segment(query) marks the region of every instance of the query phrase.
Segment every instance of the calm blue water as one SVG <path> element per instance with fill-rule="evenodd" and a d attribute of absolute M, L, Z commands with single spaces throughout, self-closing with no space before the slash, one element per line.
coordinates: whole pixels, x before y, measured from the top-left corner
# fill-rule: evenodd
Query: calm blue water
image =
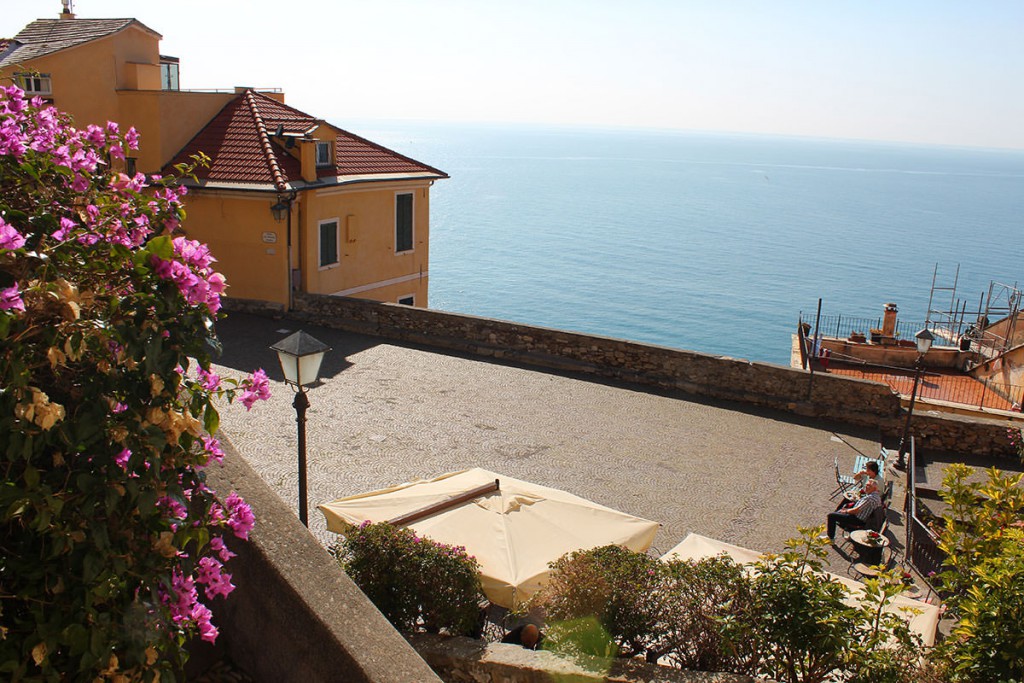
<path fill-rule="evenodd" d="M 430 307 L 788 365 L 791 334 L 801 310 L 812 317 L 820 296 L 824 313 L 878 318 L 884 302 L 897 301 L 902 319 L 924 320 L 935 266 L 940 286 L 952 286 L 959 263 L 958 296 L 974 307 L 991 280 L 1013 285 L 1020 277 L 1024 221 L 1024 153 L 725 134 L 377 122 L 349 127 L 355 132 L 450 173 L 452 179 L 437 182 L 432 191 Z"/>

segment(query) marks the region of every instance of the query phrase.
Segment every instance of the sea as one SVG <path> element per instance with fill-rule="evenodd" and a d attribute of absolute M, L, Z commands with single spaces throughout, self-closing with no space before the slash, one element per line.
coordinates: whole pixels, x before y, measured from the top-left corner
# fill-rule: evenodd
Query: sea
<path fill-rule="evenodd" d="M 820 298 L 823 314 L 878 318 L 886 302 L 897 302 L 902 319 L 924 321 L 929 310 L 960 306 L 975 310 L 992 281 L 1015 286 L 1021 277 L 1024 252 L 1024 151 L 699 132 L 392 121 L 345 124 L 349 130 L 450 174 L 431 188 L 429 308 L 786 365 L 799 316 L 814 318 Z"/>

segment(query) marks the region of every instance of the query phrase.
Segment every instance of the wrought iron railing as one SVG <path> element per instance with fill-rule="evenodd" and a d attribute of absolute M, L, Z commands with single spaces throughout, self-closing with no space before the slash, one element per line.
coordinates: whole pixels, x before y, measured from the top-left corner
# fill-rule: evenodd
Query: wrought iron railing
<path fill-rule="evenodd" d="M 801 312 L 801 321 L 811 326 L 809 336 L 813 337 L 816 333 L 823 336 L 842 338 L 848 338 L 855 333 L 863 334 L 866 339 L 871 339 L 871 329 L 882 329 L 882 317 L 873 318 L 844 316 L 840 315 L 822 315 L 819 319 L 812 315 L 808 317 Z M 896 338 L 903 339 L 913 342 L 916 334 L 926 326 L 923 322 L 916 322 L 897 319 L 895 334 Z M 817 331 L 814 327 L 817 320 Z"/>
<path fill-rule="evenodd" d="M 936 536 L 920 517 L 917 501 L 916 467 L 917 463 L 915 443 L 911 437 L 908 467 L 908 484 L 906 501 L 906 559 L 929 584 L 934 592 L 935 586 L 931 578 L 940 571 L 947 554 L 939 548 Z"/>
<path fill-rule="evenodd" d="M 1024 386 L 974 378 L 967 376 L 941 376 L 925 372 L 922 376 L 918 389 L 918 399 L 926 399 L 949 402 L 982 409 L 1019 410 L 1024 403 Z M 913 389 L 913 376 L 893 374 L 885 377 L 886 382 L 894 391 L 908 397 Z"/>

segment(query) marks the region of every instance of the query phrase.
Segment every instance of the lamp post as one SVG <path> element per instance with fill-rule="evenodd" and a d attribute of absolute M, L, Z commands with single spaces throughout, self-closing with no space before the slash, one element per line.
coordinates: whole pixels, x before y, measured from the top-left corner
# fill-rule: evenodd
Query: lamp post
<path fill-rule="evenodd" d="M 298 475 L 299 497 L 299 520 L 308 527 L 307 502 L 306 432 L 305 434 L 306 412 L 310 405 L 305 387 L 316 382 L 323 357 L 330 347 L 302 331 L 293 334 L 270 347 L 277 352 L 286 383 L 294 388 L 295 394 L 293 405 L 295 409 L 298 434 Z"/>
<path fill-rule="evenodd" d="M 910 426 L 920 380 L 924 366 L 923 359 L 934 341 L 934 337 L 926 327 L 915 335 L 918 357 L 915 363 L 915 374 L 910 403 L 905 424 L 899 445 L 897 461 L 895 467 L 902 470 L 906 468 L 906 457 Z"/>

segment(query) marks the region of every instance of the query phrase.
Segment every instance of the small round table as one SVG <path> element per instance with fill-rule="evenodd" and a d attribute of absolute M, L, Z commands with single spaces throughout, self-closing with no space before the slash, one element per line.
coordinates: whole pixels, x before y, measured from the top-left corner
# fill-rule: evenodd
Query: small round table
<path fill-rule="evenodd" d="M 884 536 L 878 535 L 874 539 L 870 534 L 877 533 L 867 530 L 857 530 L 850 533 L 850 539 L 859 555 L 865 564 L 872 565 L 881 564 L 883 549 L 890 544 L 889 539 Z"/>
<path fill-rule="evenodd" d="M 923 596 L 924 592 L 919 586 L 915 585 L 911 585 L 903 589 L 901 593 L 903 596 L 914 599 L 919 599 Z"/>

